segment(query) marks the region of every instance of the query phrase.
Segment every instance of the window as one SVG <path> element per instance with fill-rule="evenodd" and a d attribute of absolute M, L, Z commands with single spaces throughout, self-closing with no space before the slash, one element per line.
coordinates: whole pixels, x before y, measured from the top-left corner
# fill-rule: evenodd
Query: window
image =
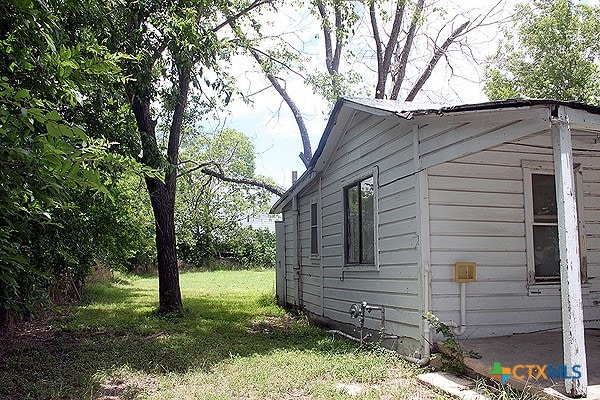
<path fill-rule="evenodd" d="M 557 280 L 560 276 L 560 261 L 558 237 L 558 226 L 556 192 L 554 175 L 531 173 L 532 193 L 532 218 L 535 280 Z"/>
<path fill-rule="evenodd" d="M 312 203 L 311 206 L 310 222 L 311 230 L 311 255 L 319 255 L 318 230 L 318 212 L 317 203 Z"/>
<path fill-rule="evenodd" d="M 555 177 L 552 173 L 554 167 L 549 163 L 524 161 L 525 204 L 526 210 L 527 261 L 529 273 L 529 284 L 554 284 L 560 282 L 560 259 L 558 229 L 557 203 Z M 584 232 L 586 228 L 579 222 L 581 270 L 583 283 L 587 280 Z M 575 172 L 575 189 L 576 201 L 581 197 L 579 192 L 582 186 L 580 169 L 576 165 Z M 580 201 L 578 201 L 578 212 L 581 216 Z"/>
<path fill-rule="evenodd" d="M 344 193 L 345 219 L 344 217 L 345 229 L 345 260 L 346 264 L 375 264 L 375 222 L 374 181 L 372 176 L 345 188 Z"/>

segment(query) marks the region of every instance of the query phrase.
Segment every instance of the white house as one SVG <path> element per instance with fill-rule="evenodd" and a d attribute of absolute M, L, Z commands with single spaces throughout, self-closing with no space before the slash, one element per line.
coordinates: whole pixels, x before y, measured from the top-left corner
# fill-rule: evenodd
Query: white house
<path fill-rule="evenodd" d="M 428 360 L 431 331 L 422 317 L 428 310 L 455 328 L 457 334 L 472 338 L 504 335 L 563 327 L 565 361 L 585 364 L 582 327 L 600 327 L 600 121 L 600 108 L 584 104 L 545 100 L 514 100 L 446 107 L 383 100 L 343 98 L 337 102 L 309 168 L 273 207 L 272 211 L 283 214 L 278 226 L 277 296 L 281 304 L 301 308 L 316 321 L 357 337 L 356 322 L 349 314 L 350 306 L 367 302 L 364 325 L 376 340 L 381 322 L 380 308 L 385 308 L 383 344 L 415 359 Z M 576 388 L 587 384 L 583 380 L 571 383 Z"/>

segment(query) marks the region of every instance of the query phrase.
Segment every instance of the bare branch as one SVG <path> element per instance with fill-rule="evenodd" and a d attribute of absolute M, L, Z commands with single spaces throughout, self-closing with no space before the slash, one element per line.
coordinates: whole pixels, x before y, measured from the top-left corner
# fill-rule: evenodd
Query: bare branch
<path fill-rule="evenodd" d="M 341 53 L 343 45 L 343 39 L 340 33 L 342 30 L 342 18 L 341 11 L 338 5 L 334 1 L 335 13 L 335 24 L 336 32 L 335 30 L 336 37 L 336 41 L 334 54 L 332 64 L 332 73 L 330 70 L 330 74 L 337 73 L 339 70 L 339 66 L 341 57 Z"/>
<path fill-rule="evenodd" d="M 224 21 L 218 25 L 214 29 L 213 27 L 213 32 L 217 32 L 224 27 L 233 23 L 242 16 L 248 13 L 254 9 L 262 5 L 272 3 L 273 0 L 256 0 L 253 2 L 244 9 L 234 15 L 230 16 Z"/>
<path fill-rule="evenodd" d="M 391 68 L 391 64 L 392 56 L 398 40 L 402 25 L 405 8 L 405 1 L 398 0 L 396 4 L 396 8 L 392 27 L 387 45 L 386 44 L 381 66 L 383 70 L 378 73 L 383 76 L 383 80 L 378 80 L 378 85 L 376 91 L 379 92 L 385 93 L 385 89 L 387 78 Z M 413 24 L 415 23 L 415 19 L 413 16 Z"/>
<path fill-rule="evenodd" d="M 369 11 L 371 24 L 373 32 L 373 37 L 375 42 L 376 50 L 375 48 L 376 55 L 378 76 L 376 88 L 375 93 L 375 98 L 383 98 L 385 94 L 385 89 L 386 73 L 383 67 L 383 54 L 382 43 L 379 30 L 376 13 L 375 5 L 375 1 L 371 1 L 369 7 Z"/>
<path fill-rule="evenodd" d="M 318 0 L 316 2 L 318 11 L 322 21 L 322 28 L 324 36 L 325 51 L 326 57 L 326 66 L 329 74 L 333 74 L 333 51 L 331 37 L 331 31 L 330 27 L 326 8 L 322 1 Z"/>
<path fill-rule="evenodd" d="M 194 167 L 188 169 L 180 172 L 177 176 L 177 178 L 188 174 L 195 171 L 206 167 L 212 165 L 219 169 L 222 174 L 223 172 L 221 166 L 217 163 L 213 161 L 206 162 L 202 163 L 198 163 L 197 161 L 193 160 L 189 159 L 191 160 L 186 160 L 179 163 L 179 165 L 187 163 L 191 163 L 194 164 Z"/>
<path fill-rule="evenodd" d="M 459 36 L 466 30 L 470 23 L 471 22 L 467 21 L 453 31 L 450 35 L 442 45 L 441 47 L 437 47 L 431 59 L 416 83 L 406 98 L 406 101 L 413 101 L 417 94 L 431 75 L 436 65 L 439 60 L 446 52 L 448 48 L 456 39 Z"/>
<path fill-rule="evenodd" d="M 287 64 L 273 57 L 269 54 L 255 47 L 247 47 L 247 49 L 251 52 L 255 59 L 256 59 L 256 57 L 253 52 L 255 52 L 259 54 L 261 59 L 260 64 L 264 63 L 265 58 L 276 63 L 280 65 L 294 74 L 298 76 L 304 80 L 308 79 L 307 78 L 297 71 L 292 68 Z"/>
<path fill-rule="evenodd" d="M 236 178 L 225 175 L 222 171 L 218 172 L 207 168 L 202 169 L 202 173 L 219 179 L 223 181 L 235 183 L 252 186 L 264 189 L 279 196 L 283 196 L 285 190 L 281 187 L 264 182 L 257 179 L 245 178 Z"/>
<path fill-rule="evenodd" d="M 417 4 L 405 42 L 396 67 L 396 70 L 392 76 L 393 85 L 390 97 L 391 99 L 396 100 L 405 77 L 409 54 L 412 48 L 417 26 L 424 8 L 425 0 L 420 0 Z"/>
<path fill-rule="evenodd" d="M 276 77 L 270 73 L 266 73 L 267 78 L 286 103 L 292 112 L 298 126 L 301 137 L 304 152 L 301 158 L 307 168 L 312 157 L 312 152 L 308 130 L 305 124 L 300 110 Z M 259 64 L 263 64 L 263 61 L 260 54 L 253 49 L 249 50 Z"/>

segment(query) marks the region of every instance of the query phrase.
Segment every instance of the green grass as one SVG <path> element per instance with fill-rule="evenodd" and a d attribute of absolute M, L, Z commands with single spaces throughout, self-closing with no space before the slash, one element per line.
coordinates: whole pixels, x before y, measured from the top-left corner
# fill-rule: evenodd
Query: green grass
<path fill-rule="evenodd" d="M 406 399 L 446 399 L 442 395 L 418 384 L 415 377 L 419 370 L 392 354 L 377 350 L 358 350 L 354 343 L 332 338 L 330 334 L 311 325 L 303 318 L 288 315 L 274 303 L 274 271 L 229 271 L 181 274 L 181 285 L 185 311 L 183 317 L 162 318 L 156 315 L 157 278 L 126 277 L 113 284 L 97 284 L 88 288 L 85 306 L 75 307 L 47 324 L 37 324 L 27 331 L 0 340 L 0 398 L 5 399 L 259 399 L 309 399 L 376 399 L 383 398 Z M 354 387 L 361 391 L 356 396 L 349 393 Z"/>

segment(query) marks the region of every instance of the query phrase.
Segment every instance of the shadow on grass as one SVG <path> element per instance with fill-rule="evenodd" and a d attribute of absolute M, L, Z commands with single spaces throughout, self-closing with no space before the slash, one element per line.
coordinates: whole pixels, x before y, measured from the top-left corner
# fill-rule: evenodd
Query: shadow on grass
<path fill-rule="evenodd" d="M 109 373 L 123 367 L 150 374 L 181 373 L 192 370 L 207 371 L 217 363 L 235 356 L 243 357 L 254 354 L 266 354 L 278 349 L 336 353 L 352 352 L 354 347 L 343 342 L 334 342 L 323 332 L 300 321 L 295 321 L 288 317 L 285 326 L 269 326 L 265 329 L 252 329 L 253 322 L 271 308 L 264 306 L 264 298 L 237 298 L 233 296 L 201 296 L 184 299 L 186 310 L 185 317 L 175 318 L 158 317 L 154 312 L 152 303 L 136 302 L 145 291 L 139 289 L 106 286 L 98 293 L 93 293 L 95 300 L 88 307 L 77 308 L 75 317 L 59 323 L 59 328 L 38 330 L 0 339 L 0 399 L 88 398 L 97 391 L 98 374 Z"/>

